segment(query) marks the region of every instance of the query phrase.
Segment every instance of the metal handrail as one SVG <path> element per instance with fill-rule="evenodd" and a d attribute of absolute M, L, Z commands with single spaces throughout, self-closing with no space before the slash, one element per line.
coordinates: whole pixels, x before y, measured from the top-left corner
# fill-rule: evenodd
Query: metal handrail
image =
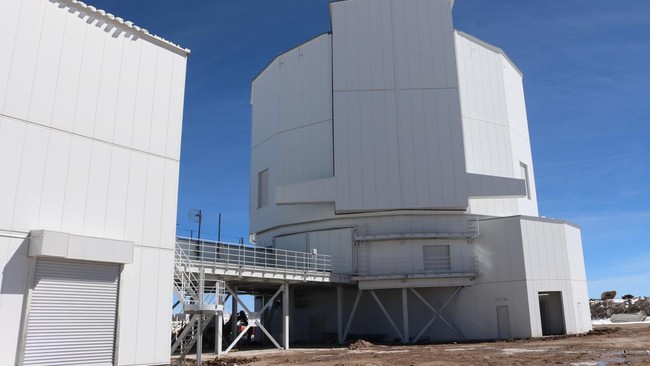
<path fill-rule="evenodd" d="M 217 281 L 211 286 L 201 282 L 196 274 L 199 269 L 191 260 L 182 248 L 177 246 L 175 249 L 175 259 L 174 284 L 178 293 L 182 298 L 178 300 L 182 301 L 184 308 L 188 305 L 213 304 L 217 305 L 222 304 L 225 296 L 225 281 Z M 200 293 L 203 293 L 203 300 L 200 299 Z M 203 292 L 199 287 L 203 286 Z"/>
<path fill-rule="evenodd" d="M 441 256 L 439 257 L 417 258 L 418 257 L 408 258 L 360 258 L 358 269 L 358 275 L 362 276 L 393 275 L 443 275 L 445 276 L 457 274 L 472 274 L 476 275 L 478 272 L 478 257 L 474 256 L 450 257 Z"/>
<path fill-rule="evenodd" d="M 192 263 L 207 267 L 213 267 L 231 271 L 255 271 L 277 273 L 286 273 L 323 276 L 331 275 L 342 261 L 335 259 L 336 266 L 334 266 L 332 256 L 323 254 L 294 251 L 274 248 L 269 248 L 231 243 L 209 241 L 178 237 L 176 241 L 177 251 L 181 252 L 185 259 Z"/>

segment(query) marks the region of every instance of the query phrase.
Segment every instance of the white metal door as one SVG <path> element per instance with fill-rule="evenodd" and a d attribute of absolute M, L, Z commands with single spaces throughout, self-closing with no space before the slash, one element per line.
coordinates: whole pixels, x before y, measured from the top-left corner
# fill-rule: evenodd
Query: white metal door
<path fill-rule="evenodd" d="M 112 365 L 114 357 L 116 316 L 118 293 L 118 284 L 120 269 L 119 264 L 51 259 L 37 259 L 30 304 L 23 365 Z"/>
<path fill-rule="evenodd" d="M 499 339 L 507 339 L 511 338 L 508 305 L 503 305 L 501 306 L 497 306 L 497 319 L 498 327 Z"/>

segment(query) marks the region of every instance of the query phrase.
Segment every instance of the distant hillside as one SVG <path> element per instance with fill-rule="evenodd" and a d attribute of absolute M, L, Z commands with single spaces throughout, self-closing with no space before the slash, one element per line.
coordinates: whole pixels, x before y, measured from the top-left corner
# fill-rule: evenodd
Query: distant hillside
<path fill-rule="evenodd" d="M 647 314 L 650 314 L 650 297 L 634 297 L 625 295 L 623 299 L 614 299 L 608 300 L 590 299 L 590 305 L 591 315 L 592 319 L 602 319 L 611 317 L 612 314 L 627 313 L 636 313 L 642 310 Z"/>

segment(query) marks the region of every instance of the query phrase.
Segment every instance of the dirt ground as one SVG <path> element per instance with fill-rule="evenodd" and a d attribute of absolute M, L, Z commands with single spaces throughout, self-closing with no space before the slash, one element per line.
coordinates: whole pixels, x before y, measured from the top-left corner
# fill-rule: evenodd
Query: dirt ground
<path fill-rule="evenodd" d="M 331 348 L 299 348 L 288 351 L 266 350 L 233 352 L 218 359 L 213 356 L 204 355 L 204 365 L 217 366 L 231 366 L 238 365 L 255 366 L 288 365 L 359 366 L 376 366 L 416 365 L 420 366 L 455 365 L 586 365 L 650 365 L 650 324 L 627 324 L 625 325 L 596 325 L 591 334 L 580 336 L 550 337 L 538 339 L 485 342 L 403 346 L 399 345 L 376 345 L 366 342 L 356 342 L 347 347 Z"/>

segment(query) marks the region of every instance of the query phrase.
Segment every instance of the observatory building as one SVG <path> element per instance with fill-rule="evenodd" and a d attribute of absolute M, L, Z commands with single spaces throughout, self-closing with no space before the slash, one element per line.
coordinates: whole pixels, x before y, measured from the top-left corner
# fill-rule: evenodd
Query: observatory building
<path fill-rule="evenodd" d="M 1 0 L 0 5 L 0 188 L 0 365 L 139 365 L 168 364 L 170 359 L 170 327 L 174 264 L 175 229 L 181 131 L 187 51 L 131 23 L 75 0 Z"/>
<path fill-rule="evenodd" d="M 332 33 L 322 34 L 275 58 L 252 83 L 252 120 L 250 228 L 258 246 L 331 255 L 335 263 L 333 271 L 348 274 L 349 281 L 320 285 L 293 286 L 290 298 L 292 341 L 324 341 L 337 334 L 339 341 L 356 336 L 407 342 L 468 339 L 472 340 L 584 333 L 591 329 L 580 229 L 567 221 L 539 217 L 534 175 L 521 72 L 501 49 L 452 28 L 452 0 L 349 0 L 330 3 Z"/>

